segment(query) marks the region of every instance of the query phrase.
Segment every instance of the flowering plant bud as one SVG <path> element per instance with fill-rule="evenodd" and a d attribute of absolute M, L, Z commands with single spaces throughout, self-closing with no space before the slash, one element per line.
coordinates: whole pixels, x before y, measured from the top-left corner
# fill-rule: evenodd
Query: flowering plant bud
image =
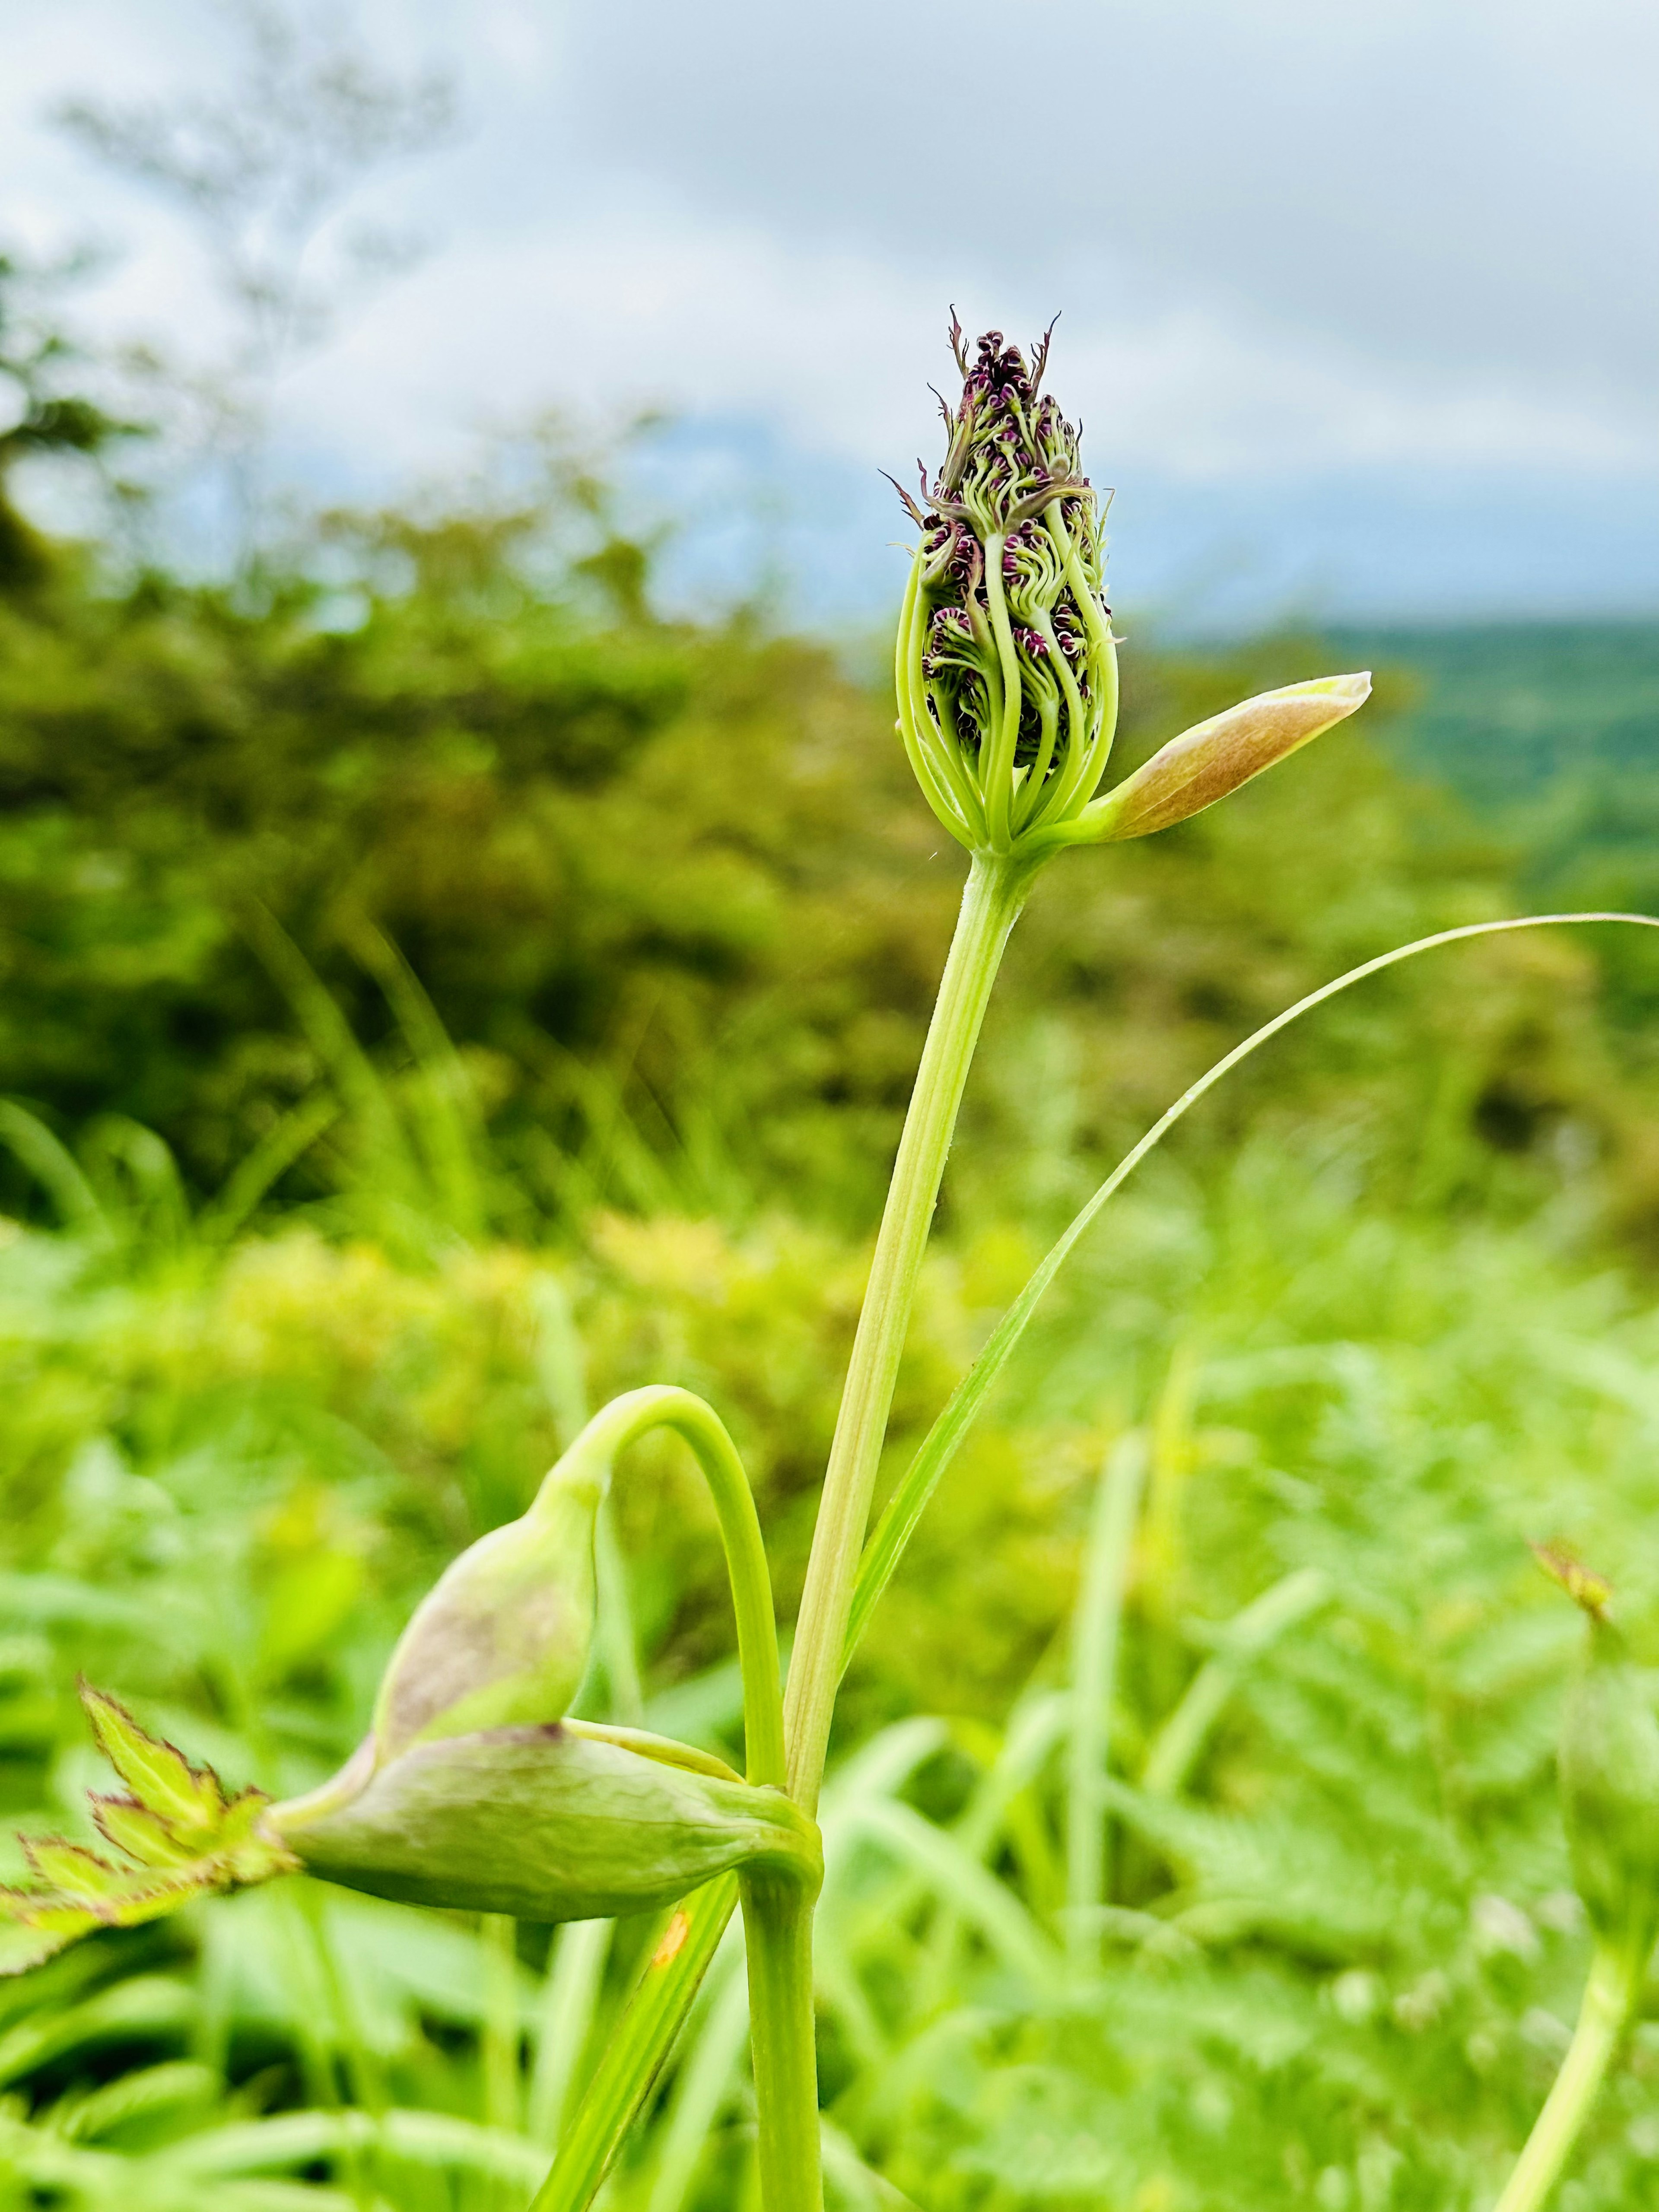
<path fill-rule="evenodd" d="M 1085 809 L 1070 833 L 1079 842 L 1114 842 L 1142 836 L 1173 825 L 1210 805 L 1357 710 L 1370 695 L 1370 674 L 1367 672 L 1303 682 L 1253 697 L 1196 726 L 1169 742 L 1123 782 Z"/>
<path fill-rule="evenodd" d="M 567 1721 L 547 1726 L 498 1728 L 421 1742 L 379 1768 L 364 1754 L 314 1796 L 272 1808 L 271 1826 L 301 1866 L 322 1878 L 395 1900 L 502 1913 L 542 1922 L 610 1917 L 656 1908 L 733 1868 L 760 1865 L 789 1870 L 815 1890 L 822 1874 L 817 1829 L 780 1790 L 748 1785 L 720 1761 L 644 1733 Z"/>
<path fill-rule="evenodd" d="M 1540 1563 L 1580 1605 L 1589 1620 L 1586 1657 L 1564 1706 L 1559 1754 L 1563 1814 L 1576 1886 L 1597 1936 L 1622 1954 L 1638 1975 L 1659 1930 L 1659 1723 L 1645 1674 L 1634 1664 L 1626 1641 L 1605 1611 L 1613 1594 L 1608 1583 L 1556 1546 L 1534 1547 Z"/>
<path fill-rule="evenodd" d="M 954 315 L 950 335 L 964 386 L 956 410 L 940 401 L 948 438 L 945 459 L 931 485 L 923 467 L 919 499 L 899 490 L 921 532 L 902 612 L 896 653 L 900 732 L 923 793 L 946 829 L 971 851 L 1039 854 L 1065 844 L 1115 841 L 1152 833 L 1200 811 L 1354 711 L 1370 694 L 1369 676 L 1327 678 L 1261 696 L 1183 733 L 1103 799 L 1094 799 L 1114 740 L 1118 697 L 1116 646 L 1105 600 L 1100 506 L 1080 464 L 1079 432 L 1041 388 L 1050 344 L 1046 334 L 1030 362 L 996 330 L 981 337 L 971 362 Z"/>
<path fill-rule="evenodd" d="M 488 1534 L 454 1560 L 416 1611 L 392 1655 L 376 1703 L 373 1741 L 377 1765 L 418 1742 L 489 1729 L 555 1722 L 565 1712 L 585 1674 L 595 1616 L 594 1534 L 606 1468 L 579 1449 L 571 1450 L 548 1474 L 532 1507 L 520 1519 Z"/>
<path fill-rule="evenodd" d="M 335 1778 L 306 1796 L 276 1804 L 255 1790 L 228 1798 L 216 1778 L 143 1733 L 114 1700 L 82 1690 L 95 1735 L 133 1795 L 92 1801 L 96 1825 L 131 1866 L 59 1838 L 24 1844 L 40 1887 L 0 1893 L 0 1972 L 30 1966 L 93 1928 L 149 1920 L 194 1896 L 298 1870 L 392 1899 L 556 1922 L 652 1910 L 733 1869 L 770 1870 L 814 1893 L 823 1875 L 818 1830 L 778 1786 L 749 1784 L 716 1758 L 649 1734 L 570 1720 L 567 1711 L 585 1673 L 595 1612 L 593 1547 L 596 1517 L 616 1450 L 656 1420 L 680 1419 L 707 1445 L 716 1419 L 683 1391 L 632 1392 L 596 1416 L 551 1471 L 524 1517 L 481 1539 L 452 1565 L 414 1613 L 386 1669 L 369 1737 Z M 756 1585 L 758 1635 L 777 1690 L 769 1590 Z M 764 1560 L 755 1526 L 752 1565 L 763 1585 Z M 744 1479 L 734 1457 L 724 1497 Z M 781 1720 L 774 1759 L 782 1765 Z"/>
<path fill-rule="evenodd" d="M 900 626 L 897 656 L 900 726 L 923 791 L 950 831 L 967 846 L 1006 851 L 1040 826 L 1069 820 L 1092 795 L 1111 743 L 1117 704 L 1115 648 L 1103 593 L 1103 557 L 1097 499 L 1080 467 L 1077 430 L 1041 387 L 1050 343 L 1046 335 L 1030 362 L 997 331 L 984 334 L 971 362 L 954 315 L 950 337 L 964 385 L 955 410 L 942 401 L 948 452 L 931 487 L 923 470 L 920 502 L 900 491 L 922 532 Z"/>

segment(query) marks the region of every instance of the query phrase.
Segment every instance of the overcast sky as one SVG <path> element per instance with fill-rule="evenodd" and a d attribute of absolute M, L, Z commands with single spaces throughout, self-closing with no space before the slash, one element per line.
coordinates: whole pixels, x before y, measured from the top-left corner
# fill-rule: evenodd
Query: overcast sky
<path fill-rule="evenodd" d="M 460 79 L 465 127 L 447 149 L 373 183 L 347 215 L 419 229 L 430 252 L 284 383 L 280 405 L 288 465 L 320 484 L 374 489 L 459 466 L 478 433 L 556 401 L 612 412 L 647 401 L 678 410 L 679 486 L 751 487 L 774 517 L 799 592 L 839 613 L 875 607 L 891 586 L 895 521 L 875 471 L 932 452 L 946 304 L 1024 336 L 1063 309 L 1051 384 L 1085 421 L 1091 473 L 1116 488 L 1113 569 L 1125 602 L 1316 614 L 1659 610 L 1659 8 L 1638 0 L 380 0 L 357 18 L 388 64 L 449 63 Z M 209 0 L 0 0 L 7 58 L 0 85 L 0 236 L 38 246 L 94 233 L 125 252 L 80 307 L 104 331 L 150 331 L 179 354 L 214 325 L 203 258 L 185 222 L 100 168 L 46 120 L 65 94 L 123 99 L 228 82 L 235 45 Z"/>

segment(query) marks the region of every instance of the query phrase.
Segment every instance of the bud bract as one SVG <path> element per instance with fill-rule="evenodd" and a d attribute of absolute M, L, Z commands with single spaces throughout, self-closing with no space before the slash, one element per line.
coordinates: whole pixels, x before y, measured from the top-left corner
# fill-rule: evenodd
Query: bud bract
<path fill-rule="evenodd" d="M 1071 842 L 1116 842 L 1152 834 L 1198 813 L 1357 710 L 1370 695 L 1369 672 L 1306 681 L 1252 697 L 1171 739 L 1124 781 L 1086 808 L 1069 832 Z"/>
<path fill-rule="evenodd" d="M 541 1922 L 610 1917 L 656 1908 L 730 1869 L 755 1863 L 788 1869 L 815 1888 L 822 1869 L 817 1829 L 781 1790 L 748 1785 L 715 1759 L 637 1732 L 565 1722 L 550 1726 L 501 1728 L 422 1742 L 377 1769 L 366 1759 L 311 1798 L 272 1808 L 271 1827 L 306 1869 L 335 1882 L 396 1900 L 501 1913 Z"/>

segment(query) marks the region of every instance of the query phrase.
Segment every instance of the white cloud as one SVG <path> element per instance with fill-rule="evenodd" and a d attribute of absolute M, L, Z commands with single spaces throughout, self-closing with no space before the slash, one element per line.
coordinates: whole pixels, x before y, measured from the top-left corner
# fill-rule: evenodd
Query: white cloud
<path fill-rule="evenodd" d="M 461 465 L 478 437 L 555 402 L 613 416 L 648 403 L 763 425 L 782 448 L 902 474 L 937 438 L 927 377 L 945 381 L 945 303 L 1023 335 L 1062 306 L 1054 386 L 1085 422 L 1095 475 L 1271 488 L 1346 472 L 1563 477 L 1611 485 L 1659 471 L 1659 300 L 1650 209 L 1659 194 L 1659 142 L 1644 113 L 1659 52 L 1659 19 L 1642 0 L 848 0 L 817 10 L 728 0 L 363 0 L 362 20 L 402 68 L 449 51 L 464 64 L 473 126 L 462 143 L 366 196 L 374 216 L 426 228 L 434 251 L 288 380 L 280 404 L 286 447 L 320 473 L 367 488 Z M 100 331 L 146 330 L 210 356 L 219 325 L 202 261 L 182 221 L 100 175 L 41 125 L 51 99 L 76 89 L 115 97 L 216 77 L 206 0 L 60 0 L 13 34 L 0 99 L 0 240 L 120 234 L 131 255 L 84 303 Z"/>
<path fill-rule="evenodd" d="M 925 379 L 946 380 L 944 280 L 927 294 L 880 260 L 836 247 L 800 250 L 757 228 L 689 223 L 671 208 L 641 198 L 629 209 L 566 234 L 459 245 L 388 298 L 350 337 L 291 383 L 284 414 L 406 466 L 441 450 L 455 456 L 468 429 L 510 423 L 550 399 L 602 415 L 662 403 L 699 412 L 760 415 L 799 446 L 908 472 L 912 453 L 937 441 Z M 1091 464 L 1102 472 L 1128 464 L 1192 479 L 1417 463 L 1603 471 L 1641 463 L 1645 424 L 1522 390 L 1490 374 L 1391 374 L 1351 347 L 1200 306 L 1120 319 L 1068 311 L 1058 331 L 1053 386 L 1089 426 Z M 957 294 L 965 313 L 994 289 L 982 277 Z"/>

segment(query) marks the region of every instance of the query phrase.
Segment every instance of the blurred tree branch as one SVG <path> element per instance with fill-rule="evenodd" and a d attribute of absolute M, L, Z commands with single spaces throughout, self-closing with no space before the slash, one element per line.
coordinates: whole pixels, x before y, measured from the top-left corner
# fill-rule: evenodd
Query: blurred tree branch
<path fill-rule="evenodd" d="M 234 330 L 227 356 L 204 376 L 180 376 L 152 351 L 134 349 L 126 365 L 150 380 L 193 391 L 230 481 L 242 564 L 258 550 L 273 386 L 297 356 L 326 339 L 368 284 L 407 270 L 425 251 L 418 236 L 369 222 L 346 228 L 340 221 L 351 198 L 378 170 L 431 151 L 456 130 L 459 105 L 453 72 L 432 65 L 404 75 L 380 65 L 337 10 L 301 11 L 272 0 L 218 0 L 240 50 L 233 80 L 222 88 L 127 104 L 72 98 L 57 110 L 59 125 L 112 170 L 155 191 L 195 223 Z"/>

